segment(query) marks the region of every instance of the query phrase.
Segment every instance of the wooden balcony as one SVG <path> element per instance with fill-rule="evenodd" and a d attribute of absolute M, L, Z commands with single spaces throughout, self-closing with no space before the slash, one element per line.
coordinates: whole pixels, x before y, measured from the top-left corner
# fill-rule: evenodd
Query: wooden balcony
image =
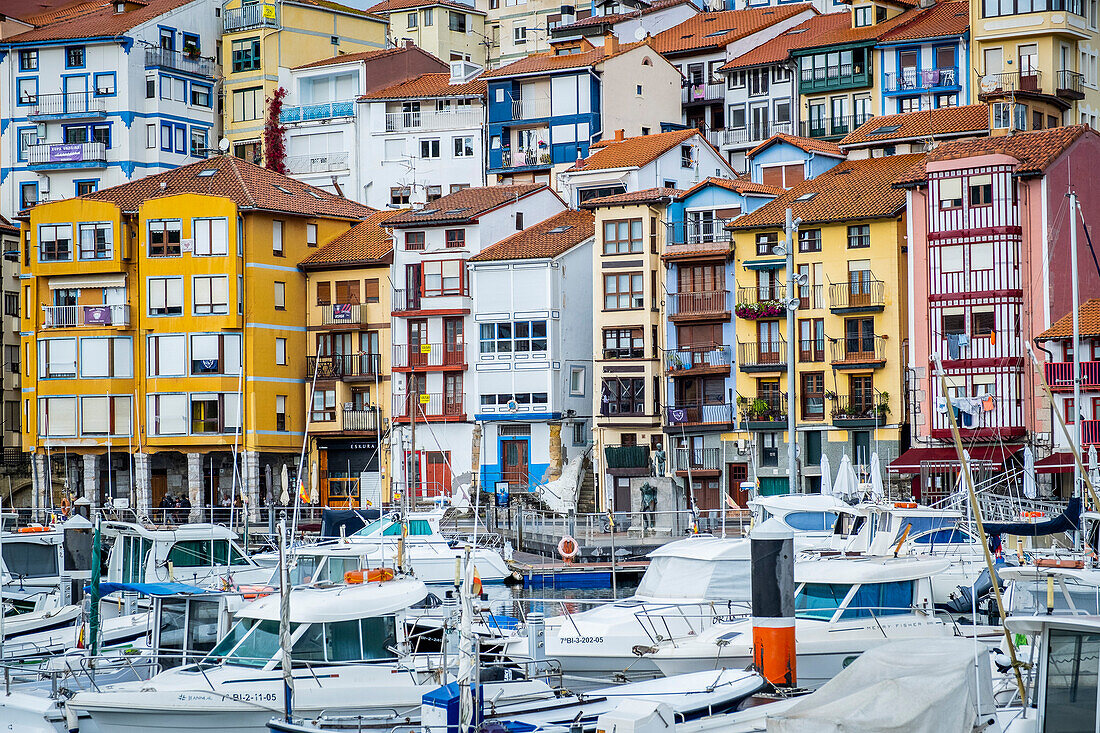
<path fill-rule="evenodd" d="M 739 397 L 738 406 L 745 429 L 752 431 L 772 432 L 786 430 L 788 415 L 788 404 L 787 395 L 783 393 L 752 397 Z"/>
<path fill-rule="evenodd" d="M 728 320 L 730 316 L 730 293 L 727 289 L 713 291 L 693 291 L 668 294 L 666 302 L 666 311 L 670 319 L 676 321 L 695 319 L 719 319 Z"/>
<path fill-rule="evenodd" d="M 741 372 L 777 372 L 786 370 L 787 360 L 787 343 L 782 341 L 759 343 L 751 342 L 747 343 L 743 342 L 738 344 L 738 366 Z"/>
<path fill-rule="evenodd" d="M 461 343 L 435 343 L 418 345 L 398 344 L 393 345 L 393 359 L 392 366 L 393 370 L 416 369 L 465 369 L 466 365 L 465 352 L 465 346 Z"/>
<path fill-rule="evenodd" d="M 675 452 L 675 469 L 678 475 L 686 476 L 690 473 L 694 475 L 713 473 L 718 473 L 722 470 L 721 448 L 677 448 Z"/>
<path fill-rule="evenodd" d="M 409 415 L 415 410 L 416 421 L 441 422 L 465 420 L 464 401 L 463 395 L 446 395 L 442 393 L 421 393 L 412 395 L 404 394 L 394 395 L 392 402 L 393 407 L 392 416 L 395 421 L 404 422 L 409 422 Z"/>
<path fill-rule="evenodd" d="M 834 369 L 846 370 L 853 369 L 879 368 L 886 365 L 886 337 L 875 335 L 866 335 L 852 338 L 843 337 L 838 339 L 831 344 L 831 363 Z"/>
<path fill-rule="evenodd" d="M 872 312 L 883 312 L 885 305 L 885 282 L 878 280 L 872 279 L 855 282 L 836 283 L 829 286 L 830 304 L 830 312 L 837 314 Z"/>
<path fill-rule="evenodd" d="M 312 380 L 316 372 L 317 379 L 332 379 L 344 381 L 358 381 L 364 379 L 370 380 L 381 374 L 381 354 L 369 354 L 337 355 L 319 357 L 313 356 L 307 358 L 307 377 Z"/>
<path fill-rule="evenodd" d="M 876 402 L 875 395 L 837 395 L 832 401 L 831 419 L 834 426 L 846 428 L 865 428 L 878 427 L 885 424 L 888 410 L 888 404 L 881 402 Z"/>
<path fill-rule="evenodd" d="M 735 412 L 735 405 L 728 403 L 684 402 L 678 400 L 675 404 L 666 406 L 667 425 L 682 426 L 704 425 L 715 426 L 728 426 L 734 424 Z"/>
<path fill-rule="evenodd" d="M 683 349 L 668 350 L 664 352 L 664 363 L 666 372 L 671 376 L 693 376 L 704 373 L 715 373 L 728 374 L 732 361 L 732 347 L 721 345 L 713 347 L 690 347 Z"/>

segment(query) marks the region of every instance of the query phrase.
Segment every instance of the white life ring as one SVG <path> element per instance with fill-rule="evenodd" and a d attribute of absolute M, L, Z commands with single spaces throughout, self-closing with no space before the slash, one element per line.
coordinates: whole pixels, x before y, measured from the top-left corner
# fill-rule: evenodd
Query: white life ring
<path fill-rule="evenodd" d="M 577 542 L 573 537 L 566 535 L 560 539 L 557 548 L 559 553 L 564 560 L 572 560 L 579 553 L 579 546 Z"/>

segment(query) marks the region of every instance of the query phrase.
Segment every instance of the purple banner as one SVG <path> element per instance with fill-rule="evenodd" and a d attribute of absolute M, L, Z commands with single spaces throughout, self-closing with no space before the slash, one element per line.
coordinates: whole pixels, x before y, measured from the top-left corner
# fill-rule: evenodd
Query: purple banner
<path fill-rule="evenodd" d="M 83 160 L 83 150 L 82 143 L 68 143 L 66 144 L 55 144 L 49 146 L 49 162 L 71 162 Z"/>
<path fill-rule="evenodd" d="M 110 306 L 84 306 L 84 319 L 85 325 L 112 325 L 112 312 Z"/>

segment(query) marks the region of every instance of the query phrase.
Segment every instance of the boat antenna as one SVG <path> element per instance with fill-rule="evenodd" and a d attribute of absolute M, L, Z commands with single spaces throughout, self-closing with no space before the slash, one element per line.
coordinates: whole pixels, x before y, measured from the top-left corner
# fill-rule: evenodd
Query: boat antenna
<path fill-rule="evenodd" d="M 284 691 L 284 716 L 287 723 L 291 722 L 293 705 L 293 684 L 291 650 L 290 615 L 290 575 L 288 569 L 287 558 L 286 519 L 279 520 L 279 546 L 280 602 L 280 615 L 279 636 L 281 652 L 281 666 Z"/>
<path fill-rule="evenodd" d="M 291 532 L 296 534 L 301 502 L 301 495 L 304 485 L 304 467 L 309 438 L 309 426 L 311 419 L 318 374 L 320 370 L 320 355 L 315 356 L 314 369 L 309 396 L 305 411 L 306 416 L 297 474 L 297 488 L 294 499 L 294 507 Z"/>

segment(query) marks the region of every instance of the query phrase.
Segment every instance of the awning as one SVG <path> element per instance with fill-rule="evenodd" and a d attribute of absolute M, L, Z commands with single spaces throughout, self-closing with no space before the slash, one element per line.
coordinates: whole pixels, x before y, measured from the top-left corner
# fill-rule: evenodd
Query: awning
<path fill-rule="evenodd" d="M 777 269 L 785 267 L 786 262 L 785 258 L 770 258 L 766 259 L 747 260 L 742 263 L 746 269 L 760 270 Z"/>
<path fill-rule="evenodd" d="M 1059 452 L 1035 462 L 1035 468 L 1037 473 L 1072 473 L 1075 468 L 1075 460 L 1072 453 L 1066 452 Z"/>
<path fill-rule="evenodd" d="M 62 276 L 49 278 L 48 286 L 50 290 L 69 289 L 124 288 L 126 283 L 126 275 L 122 273 L 108 273 L 96 275 Z"/>
<path fill-rule="evenodd" d="M 101 598 L 116 592 L 132 592 L 152 596 L 189 595 L 201 594 L 213 591 L 209 589 L 181 583 L 170 582 L 154 583 L 122 583 L 104 582 L 99 585 Z M 85 587 L 85 591 L 90 593 L 91 585 Z"/>
<path fill-rule="evenodd" d="M 916 474 L 921 471 L 921 465 L 926 463 L 939 464 L 948 467 L 960 465 L 955 448 L 911 448 L 889 464 L 888 469 L 891 473 Z M 968 451 L 972 462 L 992 463 L 1001 467 L 1008 457 L 1021 450 L 1023 446 L 984 445 L 968 447 Z"/>

